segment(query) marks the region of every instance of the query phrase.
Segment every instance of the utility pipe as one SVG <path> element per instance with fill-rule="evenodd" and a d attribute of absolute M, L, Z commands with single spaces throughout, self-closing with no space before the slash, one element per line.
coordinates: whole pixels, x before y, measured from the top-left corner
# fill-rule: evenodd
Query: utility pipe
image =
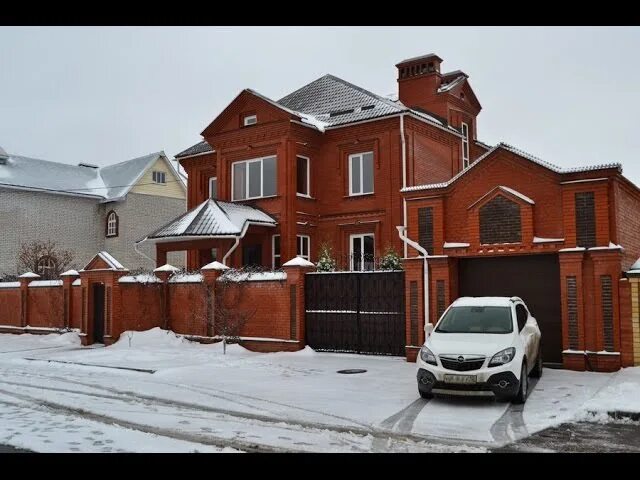
<path fill-rule="evenodd" d="M 406 153 L 406 145 L 404 129 L 404 118 L 405 114 L 404 113 L 400 115 L 400 128 L 401 144 L 402 166 L 402 189 L 406 188 L 407 184 L 407 176 Z M 406 200 L 403 194 L 403 222 L 404 232 L 407 228 L 407 209 Z M 405 241 L 403 248 L 403 255 L 405 259 L 407 256 L 407 245 Z"/>
<path fill-rule="evenodd" d="M 423 285 L 424 301 L 424 313 L 425 321 L 424 328 L 426 333 L 428 323 L 430 324 L 429 317 L 430 319 L 429 306 L 429 278 L 427 256 L 428 258 L 428 252 L 421 245 L 405 236 L 406 227 L 402 226 L 396 226 L 400 238 L 404 243 L 406 249 L 407 244 L 417 250 L 423 256 L 423 279 L 424 287 Z"/>

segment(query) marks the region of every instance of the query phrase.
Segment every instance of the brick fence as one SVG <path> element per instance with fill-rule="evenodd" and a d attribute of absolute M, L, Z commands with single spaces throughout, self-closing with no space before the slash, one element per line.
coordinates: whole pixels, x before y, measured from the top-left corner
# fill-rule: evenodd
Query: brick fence
<path fill-rule="evenodd" d="M 304 348 L 304 275 L 313 265 L 298 261 L 283 265 L 283 272 L 269 272 L 252 274 L 239 281 L 224 282 L 229 288 L 220 290 L 220 277 L 225 274 L 226 267 L 216 262 L 205 267 L 197 274 L 182 274 L 169 265 L 156 269 L 153 275 L 130 276 L 128 270 L 111 266 L 97 255 L 83 270 L 65 272 L 61 280 L 40 281 L 38 276 L 30 272 L 21 276 L 19 282 L 0 283 L 0 333 L 48 333 L 71 329 L 78 331 L 85 345 L 101 339 L 96 330 L 97 315 L 103 316 L 103 339 L 105 344 L 112 344 L 126 330 L 145 330 L 156 327 L 171 330 L 194 340 L 209 342 L 220 340 L 215 331 L 213 300 L 217 294 L 225 295 L 223 302 L 232 304 L 234 309 L 245 313 L 248 318 L 240 333 L 244 347 L 257 351 L 292 351 Z M 101 292 L 104 300 L 103 312 L 96 313 L 95 292 Z"/>

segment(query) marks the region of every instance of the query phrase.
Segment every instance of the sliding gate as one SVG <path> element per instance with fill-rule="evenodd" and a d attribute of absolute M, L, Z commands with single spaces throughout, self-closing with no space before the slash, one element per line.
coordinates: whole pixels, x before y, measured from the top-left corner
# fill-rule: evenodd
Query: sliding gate
<path fill-rule="evenodd" d="M 402 271 L 363 272 L 309 273 L 305 277 L 306 343 L 315 350 L 405 356 L 404 275 Z"/>

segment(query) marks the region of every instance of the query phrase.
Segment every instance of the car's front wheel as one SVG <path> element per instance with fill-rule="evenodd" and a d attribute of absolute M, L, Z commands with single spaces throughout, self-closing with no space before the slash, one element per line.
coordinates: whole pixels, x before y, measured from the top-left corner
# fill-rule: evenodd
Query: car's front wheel
<path fill-rule="evenodd" d="M 523 362 L 521 370 L 520 380 L 519 385 L 518 392 L 512 400 L 512 403 L 517 404 L 524 404 L 526 401 L 528 390 L 528 377 L 527 373 L 526 362 Z"/>
<path fill-rule="evenodd" d="M 542 376 L 543 370 L 542 354 L 541 345 L 540 345 L 538 349 L 538 355 L 536 361 L 536 363 L 531 373 L 531 376 L 535 378 L 539 378 Z"/>
<path fill-rule="evenodd" d="M 425 399 L 432 399 L 434 395 L 432 394 L 434 393 L 424 391 L 419 389 L 420 396 Z"/>

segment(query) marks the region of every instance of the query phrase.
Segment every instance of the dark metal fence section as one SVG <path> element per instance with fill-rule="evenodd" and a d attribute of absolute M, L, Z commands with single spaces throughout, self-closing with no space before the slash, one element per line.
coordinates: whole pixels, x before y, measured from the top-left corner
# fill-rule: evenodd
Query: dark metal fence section
<path fill-rule="evenodd" d="M 310 273 L 305 276 L 306 343 L 315 350 L 390 355 L 405 355 L 404 273 L 400 271 L 369 272 Z"/>

